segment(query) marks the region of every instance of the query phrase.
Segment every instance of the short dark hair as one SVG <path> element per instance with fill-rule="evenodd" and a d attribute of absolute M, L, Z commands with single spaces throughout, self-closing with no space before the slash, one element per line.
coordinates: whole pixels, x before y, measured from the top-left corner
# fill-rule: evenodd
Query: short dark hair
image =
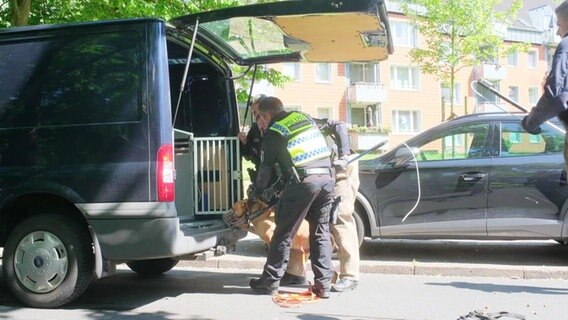
<path fill-rule="evenodd" d="M 268 97 L 267 96 L 263 94 L 259 94 L 255 96 L 251 99 L 251 105 L 259 103 L 264 99 Z"/>
<path fill-rule="evenodd" d="M 568 20 L 568 1 L 565 0 L 560 4 L 558 6 L 555 10 L 555 12 L 557 15 L 561 16 L 566 20 Z"/>
<path fill-rule="evenodd" d="M 275 97 L 266 97 L 260 101 L 259 108 L 259 112 L 262 113 L 267 113 L 273 116 L 283 111 L 284 111 L 284 109 L 283 104 L 281 100 Z"/>

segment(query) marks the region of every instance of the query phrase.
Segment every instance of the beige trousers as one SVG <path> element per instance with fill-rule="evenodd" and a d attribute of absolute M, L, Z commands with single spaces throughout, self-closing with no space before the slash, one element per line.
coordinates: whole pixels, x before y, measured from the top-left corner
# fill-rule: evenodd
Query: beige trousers
<path fill-rule="evenodd" d="M 331 226 L 331 230 L 338 249 L 338 258 L 340 263 L 339 274 L 339 278 L 344 278 L 352 280 L 358 280 L 359 276 L 359 262 L 360 264 L 359 245 L 356 224 L 353 216 L 355 199 L 360 184 L 358 170 L 358 160 L 348 166 L 346 172 L 337 175 L 335 187 L 335 192 L 336 196 L 341 196 L 343 200 L 339 203 L 337 224 Z"/>

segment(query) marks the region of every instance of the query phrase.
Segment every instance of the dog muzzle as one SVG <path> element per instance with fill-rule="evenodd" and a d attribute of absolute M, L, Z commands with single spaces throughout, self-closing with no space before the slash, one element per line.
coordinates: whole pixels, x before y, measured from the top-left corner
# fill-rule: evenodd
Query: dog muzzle
<path fill-rule="evenodd" d="M 223 214 L 222 218 L 223 220 L 229 227 L 239 229 L 245 229 L 247 228 L 249 224 L 249 220 L 246 214 L 242 216 L 238 217 L 233 213 L 235 212 L 231 209 L 224 214 Z"/>

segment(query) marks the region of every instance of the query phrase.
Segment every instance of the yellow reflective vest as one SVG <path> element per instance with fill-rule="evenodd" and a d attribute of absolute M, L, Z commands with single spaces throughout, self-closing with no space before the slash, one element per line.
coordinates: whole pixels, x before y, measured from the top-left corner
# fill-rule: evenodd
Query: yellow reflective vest
<path fill-rule="evenodd" d="M 288 139 L 287 149 L 291 157 L 294 166 L 299 166 L 320 159 L 329 158 L 331 154 L 324 137 L 312 119 L 308 116 L 299 112 L 290 112 L 286 117 L 273 123 L 269 130 L 275 131 Z"/>

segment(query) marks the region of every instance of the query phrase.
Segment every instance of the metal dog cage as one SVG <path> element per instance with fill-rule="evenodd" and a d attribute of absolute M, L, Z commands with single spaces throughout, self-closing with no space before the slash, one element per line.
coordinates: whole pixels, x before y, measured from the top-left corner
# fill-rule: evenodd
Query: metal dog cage
<path fill-rule="evenodd" d="M 176 205 L 180 208 L 192 208 L 195 215 L 201 215 L 224 214 L 231 208 L 233 203 L 240 200 L 242 192 L 240 148 L 238 137 L 194 137 L 192 133 L 175 129 L 176 174 Z"/>

